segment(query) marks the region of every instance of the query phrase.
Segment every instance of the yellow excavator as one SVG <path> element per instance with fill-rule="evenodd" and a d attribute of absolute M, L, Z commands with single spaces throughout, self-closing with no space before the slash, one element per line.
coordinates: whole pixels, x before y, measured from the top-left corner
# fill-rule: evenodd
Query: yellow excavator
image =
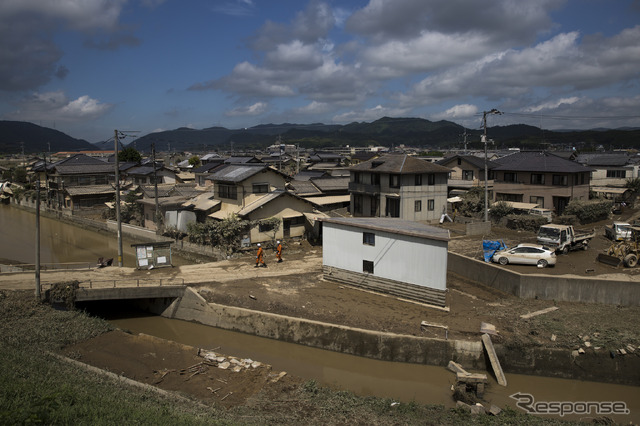
<path fill-rule="evenodd" d="M 640 255 L 640 226 L 630 226 L 630 238 L 626 240 L 615 242 L 606 250 L 606 253 L 600 253 L 597 258 L 598 261 L 609 265 L 617 267 L 622 264 L 626 267 L 633 267 L 637 266 Z"/>

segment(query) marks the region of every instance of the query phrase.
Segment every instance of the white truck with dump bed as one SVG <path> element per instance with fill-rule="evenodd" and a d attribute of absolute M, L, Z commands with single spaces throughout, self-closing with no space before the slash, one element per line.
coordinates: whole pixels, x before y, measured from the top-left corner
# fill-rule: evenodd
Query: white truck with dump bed
<path fill-rule="evenodd" d="M 595 237 L 595 229 L 591 230 L 576 230 L 572 225 L 549 224 L 541 226 L 538 232 L 537 239 L 538 244 L 544 245 L 555 251 L 566 255 L 570 250 L 587 249 L 589 241 Z"/>
<path fill-rule="evenodd" d="M 605 226 L 604 230 L 605 236 L 611 240 L 615 241 L 619 241 L 628 240 L 631 236 L 631 224 L 624 222 L 613 222 L 613 224 Z"/>

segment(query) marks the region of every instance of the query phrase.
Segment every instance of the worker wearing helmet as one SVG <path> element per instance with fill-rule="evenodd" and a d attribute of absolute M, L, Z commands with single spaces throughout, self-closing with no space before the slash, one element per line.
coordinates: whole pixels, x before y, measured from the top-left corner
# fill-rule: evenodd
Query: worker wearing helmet
<path fill-rule="evenodd" d="M 282 262 L 282 245 L 280 241 L 277 241 L 276 254 L 277 261 L 278 263 Z"/>
<path fill-rule="evenodd" d="M 255 267 L 259 267 L 260 266 L 265 267 L 267 266 L 263 259 L 263 249 L 261 246 L 261 244 L 257 244 L 258 249 L 256 259 L 256 263 Z"/>

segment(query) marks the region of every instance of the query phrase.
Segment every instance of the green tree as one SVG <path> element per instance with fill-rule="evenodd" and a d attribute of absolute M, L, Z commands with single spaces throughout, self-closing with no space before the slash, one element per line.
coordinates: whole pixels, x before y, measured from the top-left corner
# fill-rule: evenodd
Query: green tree
<path fill-rule="evenodd" d="M 195 168 L 195 167 L 199 167 L 201 165 L 201 161 L 199 157 L 197 155 L 193 155 L 195 156 L 190 157 L 188 161 L 191 166 Z"/>
<path fill-rule="evenodd" d="M 142 158 L 141 154 L 133 147 L 128 147 L 118 152 L 118 161 L 125 162 L 130 162 L 139 163 Z"/>

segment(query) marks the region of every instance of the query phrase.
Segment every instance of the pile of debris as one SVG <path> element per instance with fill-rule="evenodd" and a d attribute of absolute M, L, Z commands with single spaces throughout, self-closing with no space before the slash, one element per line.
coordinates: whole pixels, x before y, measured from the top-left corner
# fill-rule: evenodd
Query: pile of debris
<path fill-rule="evenodd" d="M 230 369 L 234 372 L 240 372 L 247 369 L 254 369 L 263 365 L 262 363 L 248 359 L 241 359 L 234 357 L 221 355 L 213 351 L 198 349 L 198 355 L 206 360 L 208 365 L 211 365 L 221 369 Z"/>

